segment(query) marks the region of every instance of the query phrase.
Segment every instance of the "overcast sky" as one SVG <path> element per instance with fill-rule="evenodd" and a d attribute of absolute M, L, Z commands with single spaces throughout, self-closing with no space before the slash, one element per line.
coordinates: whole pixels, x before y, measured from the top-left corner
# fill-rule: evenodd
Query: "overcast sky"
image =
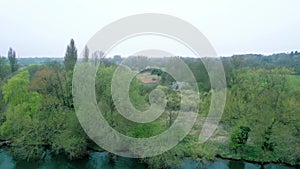
<path fill-rule="evenodd" d="M 185 1 L 167 0 L 117 0 L 38 0 L 0 0 L 0 55 L 6 56 L 9 47 L 13 47 L 19 56 L 24 57 L 42 57 L 49 56 L 62 57 L 71 38 L 73 37 L 80 52 L 88 40 L 99 30 L 104 26 L 123 17 L 135 14 L 144 13 L 160 13 L 172 15 L 187 21 L 197 27 L 208 39 L 212 44 L 220 56 L 228 56 L 233 54 L 254 53 L 270 54 L 280 52 L 288 52 L 294 50 L 300 50 L 300 16 L 299 12 L 300 0 L 190 0 Z"/>

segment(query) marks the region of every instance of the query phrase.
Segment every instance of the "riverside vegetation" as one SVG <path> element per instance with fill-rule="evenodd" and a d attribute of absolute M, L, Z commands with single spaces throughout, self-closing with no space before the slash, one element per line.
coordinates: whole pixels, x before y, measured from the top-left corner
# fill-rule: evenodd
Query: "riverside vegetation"
<path fill-rule="evenodd" d="M 182 58 L 192 71 L 197 82 L 200 96 L 198 118 L 191 132 L 175 147 L 169 151 L 154 157 L 139 159 L 148 164 L 149 168 L 167 168 L 171 166 L 180 166 L 183 158 L 187 157 L 205 159 L 213 159 L 217 157 L 233 159 L 241 159 L 261 163 L 273 162 L 294 165 L 300 165 L 300 55 L 297 51 L 287 54 L 275 54 L 270 56 L 254 55 L 240 55 L 221 58 L 225 70 L 227 85 L 227 99 L 225 109 L 220 124 L 212 137 L 203 144 L 198 144 L 198 137 L 204 120 L 207 114 L 210 105 L 211 89 L 208 75 L 200 59 L 192 58 Z M 74 66 L 77 60 L 77 50 L 73 39 L 71 40 L 63 60 L 31 64 L 35 61 L 24 64 L 16 58 L 16 52 L 11 48 L 8 53 L 8 59 L 0 57 L 0 142 L 7 144 L 7 148 L 14 158 L 30 160 L 41 159 L 48 154 L 65 154 L 68 158 L 73 160 L 84 157 L 90 149 L 102 151 L 101 147 L 94 144 L 84 132 L 77 119 L 74 108 L 72 94 L 72 79 Z M 168 129 L 174 121 L 180 108 L 180 92 L 173 78 L 162 70 L 155 68 L 143 70 L 138 69 L 144 62 L 139 61 L 144 60 L 149 61 L 148 57 L 129 57 L 142 75 L 135 77 L 131 83 L 129 94 L 132 103 L 138 110 L 146 110 L 149 106 L 149 93 L 156 88 L 160 88 L 166 93 L 167 103 L 165 111 L 157 120 L 150 123 L 140 124 L 129 121 L 117 112 L 111 96 L 111 81 L 113 74 L 122 59 L 119 55 L 112 58 L 103 58 L 101 53 L 93 54 L 93 58 L 88 58 L 89 54 L 87 46 L 84 53 L 84 58 L 90 62 L 100 62 L 96 77 L 95 89 L 99 108 L 111 126 L 118 131 L 128 136 L 144 138 L 156 135 Z M 160 63 L 168 62 L 170 58 L 158 58 L 150 61 Z M 147 75 L 154 79 L 147 80 L 152 83 L 144 83 Z"/>

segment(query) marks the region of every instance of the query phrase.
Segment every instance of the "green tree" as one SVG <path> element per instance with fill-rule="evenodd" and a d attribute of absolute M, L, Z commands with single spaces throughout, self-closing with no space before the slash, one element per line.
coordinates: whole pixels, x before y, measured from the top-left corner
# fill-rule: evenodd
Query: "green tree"
<path fill-rule="evenodd" d="M 86 46 L 85 46 L 83 54 L 83 60 L 84 62 L 88 62 L 89 60 L 89 48 Z"/>
<path fill-rule="evenodd" d="M 13 72 L 17 71 L 18 67 L 16 55 L 16 52 L 11 48 L 10 47 L 8 53 L 8 57 L 10 64 L 11 68 L 11 72 Z"/>
<path fill-rule="evenodd" d="M 230 138 L 230 147 L 237 152 L 241 151 L 243 150 L 243 146 L 247 143 L 248 137 L 248 133 L 252 130 L 249 127 L 245 126 L 238 126 L 240 127 L 236 127 L 231 133 Z"/>
<path fill-rule="evenodd" d="M 0 81 L 3 79 L 11 72 L 9 66 L 7 62 L 7 59 L 4 57 L 0 57 Z"/>
<path fill-rule="evenodd" d="M 6 119 L 0 129 L 1 139 L 12 141 L 13 146 L 13 155 L 22 159 L 42 158 L 45 148 L 50 146 L 53 152 L 66 154 L 72 159 L 81 157 L 86 154 L 87 139 L 78 121 L 74 110 L 64 105 L 60 99 L 51 88 L 52 83 L 51 80 L 53 73 L 48 69 L 44 69 L 36 72 L 31 82 L 29 80 L 29 71 L 22 71 L 11 78 L 7 83 L 3 85 L 2 90 L 5 102 L 9 105 L 4 114 Z"/>
<path fill-rule="evenodd" d="M 166 109 L 167 114 L 168 112 L 168 117 L 166 121 L 168 127 L 170 127 L 173 123 L 177 115 L 177 113 L 180 109 L 180 105 L 181 99 L 180 92 L 178 91 L 173 90 L 169 87 L 165 86 L 157 86 L 157 89 L 162 90 L 166 95 L 167 102 Z"/>
<path fill-rule="evenodd" d="M 240 124 L 247 126 L 251 129 L 249 137 L 248 145 L 256 150 L 251 155 L 254 159 L 258 156 L 264 160 L 268 160 L 269 161 L 277 159 L 283 154 L 289 154 L 286 152 L 291 151 L 287 146 L 282 146 L 285 144 L 290 144 L 282 138 L 289 138 L 289 142 L 295 143 L 298 139 L 296 136 L 297 130 L 295 130 L 295 126 L 297 126 L 297 122 L 293 120 L 297 115 L 298 111 L 290 108 L 295 106 L 297 98 L 291 94 L 289 94 L 290 86 L 289 78 L 292 73 L 289 69 L 283 68 L 277 68 L 275 69 L 241 69 L 236 72 L 235 83 L 228 92 L 226 105 L 224 115 L 222 121 L 228 128 L 234 128 Z M 238 138 L 240 132 L 232 132 L 232 138 Z M 230 140 L 236 148 L 240 147 L 238 141 Z M 280 131 L 284 129 L 290 132 Z M 292 135 L 296 135 L 293 138 Z"/>
<path fill-rule="evenodd" d="M 15 144 L 20 146 L 22 150 L 28 149 L 28 155 L 38 150 L 41 143 L 42 138 L 38 134 L 39 129 L 38 122 L 35 118 L 41 106 L 41 99 L 40 95 L 36 92 L 31 92 L 28 90 L 29 80 L 29 75 L 28 71 L 22 71 L 8 80 L 8 81 L 2 88 L 3 93 L 5 102 L 8 104 L 8 110 L 4 113 L 6 120 L 3 124 L 0 129 L 1 135 L 5 140 L 10 140 Z"/>
<path fill-rule="evenodd" d="M 115 123 L 114 116 L 114 112 L 116 111 L 113 99 L 112 100 L 111 89 L 111 83 L 114 72 L 116 68 L 115 66 L 106 66 L 102 64 L 100 64 L 97 72 L 95 84 L 96 96 L 98 103 L 98 105 L 101 111 L 108 120 L 110 123 L 110 125 L 116 125 Z"/>
<path fill-rule="evenodd" d="M 67 47 L 66 54 L 65 52 L 64 62 L 65 68 L 67 72 L 69 71 L 73 71 L 75 65 L 77 60 L 77 49 L 75 45 L 75 43 L 73 39 L 71 39 L 70 43 Z"/>
<path fill-rule="evenodd" d="M 276 121 L 276 119 L 273 119 L 272 123 L 266 128 L 263 134 L 263 139 L 262 148 L 264 151 L 265 154 L 268 151 L 273 151 L 274 149 L 275 143 L 271 141 L 271 137 L 273 133 L 273 126 Z"/>

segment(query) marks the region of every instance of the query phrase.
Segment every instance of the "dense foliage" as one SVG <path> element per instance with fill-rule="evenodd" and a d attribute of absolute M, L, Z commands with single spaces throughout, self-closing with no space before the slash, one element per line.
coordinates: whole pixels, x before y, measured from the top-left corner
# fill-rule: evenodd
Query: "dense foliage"
<path fill-rule="evenodd" d="M 223 117 L 215 134 L 205 144 L 199 144 L 197 139 L 204 119 L 209 109 L 211 96 L 209 78 L 205 68 L 200 59 L 188 58 L 182 58 L 195 76 L 198 85 L 201 102 L 197 103 L 190 102 L 189 104 L 199 104 L 200 108 L 198 119 L 193 129 L 187 137 L 171 150 L 159 156 L 143 159 L 141 160 L 148 163 L 150 168 L 167 168 L 171 166 L 180 166 L 180 159 L 184 157 L 203 158 L 211 159 L 217 156 L 261 162 L 283 162 L 291 164 L 300 164 L 300 99 L 299 52 L 294 52 L 290 54 L 280 54 L 267 57 L 258 55 L 235 56 L 228 58 L 222 58 L 228 85 L 227 101 Z M 69 158 L 74 159 L 84 156 L 90 148 L 100 150 L 84 133 L 76 117 L 72 97 L 72 72 L 77 59 L 77 50 L 73 39 L 66 51 L 64 62 L 52 62 L 40 64 L 31 64 L 18 72 L 6 58 L 0 58 L 0 79 L 1 83 L 0 104 L 0 140 L 6 140 L 10 142 L 10 150 L 16 157 L 24 159 L 43 158 L 46 153 L 66 154 Z M 161 81 L 149 84 L 143 83 L 136 77 L 132 80 L 129 94 L 132 104 L 139 110 L 145 110 L 149 108 L 149 94 L 153 89 L 158 88 L 165 92 L 167 103 L 165 111 L 161 117 L 150 123 L 136 123 L 124 118 L 116 109 L 111 94 L 111 79 L 118 65 L 122 60 L 121 56 L 117 56 L 100 65 L 97 72 L 95 88 L 99 108 L 111 126 L 125 135 L 141 138 L 150 137 L 161 133 L 171 126 L 176 118 L 180 105 L 181 97 L 173 78 L 165 72 L 156 68 L 143 69 L 141 73 L 149 72 L 161 77 Z M 145 62 L 149 60 L 145 57 L 136 58 L 130 57 L 132 66 L 139 70 Z M 90 62 L 88 47 L 85 48 L 84 61 Z M 149 61 L 158 63 L 167 62 L 166 58 L 161 60 L 155 59 Z"/>

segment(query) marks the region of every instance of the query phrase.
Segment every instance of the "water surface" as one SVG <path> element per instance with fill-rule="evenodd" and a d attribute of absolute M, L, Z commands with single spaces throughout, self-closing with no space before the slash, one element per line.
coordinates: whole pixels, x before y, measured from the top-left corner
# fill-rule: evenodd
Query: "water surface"
<path fill-rule="evenodd" d="M 13 159 L 11 155 L 4 150 L 6 149 L 0 149 L 0 169 L 146 169 L 147 165 L 140 162 L 136 159 L 125 158 L 121 157 L 117 157 L 111 160 L 108 152 L 90 152 L 89 157 L 81 160 L 69 160 L 64 156 L 46 156 L 45 160 L 33 161 L 18 161 Z M 278 164 L 269 164 L 262 166 L 258 164 L 250 163 L 239 161 L 231 160 L 217 159 L 213 161 L 203 160 L 193 160 L 189 158 L 184 158 L 182 162 L 182 166 L 178 167 L 170 167 L 173 169 L 177 168 L 190 169 L 300 169 L 300 167 L 291 167 Z"/>

